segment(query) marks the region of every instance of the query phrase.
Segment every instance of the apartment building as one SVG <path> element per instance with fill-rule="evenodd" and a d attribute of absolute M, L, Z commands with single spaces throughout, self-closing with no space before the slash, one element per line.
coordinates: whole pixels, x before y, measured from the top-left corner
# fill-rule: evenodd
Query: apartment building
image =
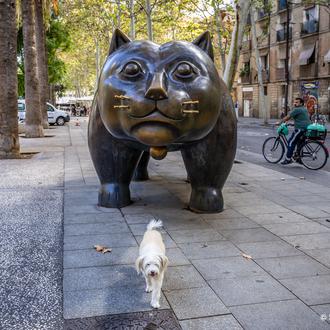
<path fill-rule="evenodd" d="M 329 115 L 330 109 L 330 6 L 324 6 L 316 4 L 305 4 L 298 0 L 293 1 L 280 0 L 276 1 L 264 1 L 269 10 L 257 10 L 253 19 L 256 23 L 258 46 L 259 54 L 263 69 L 262 74 L 264 91 L 268 113 L 271 118 L 278 118 L 284 109 L 287 80 L 286 69 L 286 63 L 288 59 L 288 105 L 292 105 L 293 98 L 298 96 L 303 97 L 310 112 L 317 107 L 321 113 Z M 259 113 L 259 88 L 255 52 L 251 39 L 251 29 L 249 25 L 245 31 L 234 93 L 239 105 L 239 116 L 254 117 L 263 117 L 263 113 Z M 289 16 L 289 32 L 287 45 L 287 34 L 288 14 Z"/>

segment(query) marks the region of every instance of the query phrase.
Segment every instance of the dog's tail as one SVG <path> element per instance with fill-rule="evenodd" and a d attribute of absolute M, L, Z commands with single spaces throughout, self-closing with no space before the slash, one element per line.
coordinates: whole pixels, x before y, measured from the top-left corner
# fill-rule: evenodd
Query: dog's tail
<path fill-rule="evenodd" d="M 147 226 L 147 230 L 152 230 L 162 227 L 163 225 L 161 220 L 152 219 Z"/>

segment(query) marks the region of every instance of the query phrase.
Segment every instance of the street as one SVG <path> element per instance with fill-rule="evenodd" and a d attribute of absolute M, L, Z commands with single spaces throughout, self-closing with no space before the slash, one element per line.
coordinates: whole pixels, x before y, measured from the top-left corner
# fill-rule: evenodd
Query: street
<path fill-rule="evenodd" d="M 270 126 L 266 127 L 261 125 L 259 119 L 249 118 L 239 118 L 238 125 L 238 132 L 237 159 L 243 161 L 247 161 L 276 171 L 294 176 L 300 178 L 304 178 L 308 181 L 330 187 L 330 162 L 329 160 L 323 169 L 316 171 L 309 170 L 298 164 L 291 164 L 286 166 L 279 164 L 273 164 L 267 163 L 262 154 L 262 146 L 265 139 L 270 136 L 277 136 L 276 127 Z M 330 138 L 328 134 L 326 141 L 326 145 L 329 150 Z"/>

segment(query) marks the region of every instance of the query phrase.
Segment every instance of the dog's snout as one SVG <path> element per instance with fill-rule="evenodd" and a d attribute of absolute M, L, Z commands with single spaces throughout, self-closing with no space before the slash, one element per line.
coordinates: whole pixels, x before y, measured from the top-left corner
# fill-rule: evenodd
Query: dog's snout
<path fill-rule="evenodd" d="M 156 272 L 155 271 L 151 271 L 150 274 L 151 276 L 155 276 L 156 274 Z"/>

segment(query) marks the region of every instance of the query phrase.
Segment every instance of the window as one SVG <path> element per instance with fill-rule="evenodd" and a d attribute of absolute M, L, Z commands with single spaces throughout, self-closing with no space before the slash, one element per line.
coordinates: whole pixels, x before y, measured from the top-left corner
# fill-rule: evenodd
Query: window
<path fill-rule="evenodd" d="M 47 106 L 47 111 L 49 111 L 54 112 L 54 108 L 52 106 L 48 105 Z"/>
<path fill-rule="evenodd" d="M 18 103 L 18 111 L 20 112 L 24 112 L 25 110 L 25 104 L 23 103 Z"/>
<path fill-rule="evenodd" d="M 264 70 L 268 70 L 268 54 L 260 57 L 261 61 L 262 67 Z"/>
<path fill-rule="evenodd" d="M 264 95 L 267 96 L 267 86 L 264 86 Z"/>
<path fill-rule="evenodd" d="M 319 24 L 318 6 L 314 6 L 314 7 L 307 9 L 304 10 L 303 21 L 301 25 L 301 33 L 302 35 L 307 34 L 318 32 L 319 26 L 318 22 Z"/>

